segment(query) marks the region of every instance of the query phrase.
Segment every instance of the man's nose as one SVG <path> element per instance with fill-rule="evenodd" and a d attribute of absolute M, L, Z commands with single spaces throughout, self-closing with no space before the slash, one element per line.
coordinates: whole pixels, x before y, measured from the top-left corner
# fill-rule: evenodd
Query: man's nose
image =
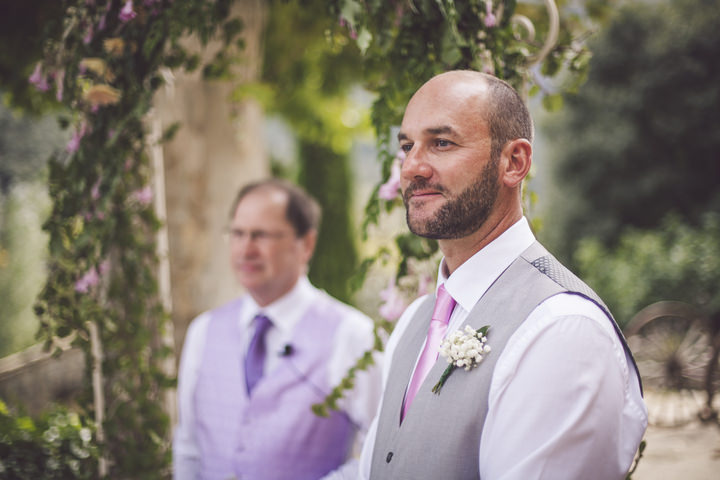
<path fill-rule="evenodd" d="M 401 169 L 401 178 L 411 181 L 417 178 L 423 178 L 427 179 L 431 177 L 433 173 L 432 166 L 429 164 L 426 153 L 422 148 L 414 144 L 411 149 L 407 151 Z"/>

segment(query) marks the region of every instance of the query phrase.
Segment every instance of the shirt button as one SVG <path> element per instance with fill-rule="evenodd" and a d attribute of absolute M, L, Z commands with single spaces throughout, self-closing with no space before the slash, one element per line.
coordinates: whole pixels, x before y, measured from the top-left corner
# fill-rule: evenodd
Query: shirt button
<path fill-rule="evenodd" d="M 390 463 L 391 460 L 393 456 L 393 452 L 391 451 L 390 453 L 389 451 L 386 457 L 386 463 Z"/>

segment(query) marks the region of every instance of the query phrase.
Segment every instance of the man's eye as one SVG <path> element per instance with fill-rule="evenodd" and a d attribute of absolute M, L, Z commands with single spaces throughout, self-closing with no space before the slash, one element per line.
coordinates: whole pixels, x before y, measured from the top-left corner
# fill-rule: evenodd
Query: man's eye
<path fill-rule="evenodd" d="M 400 147 L 403 152 L 408 153 L 412 148 L 412 144 L 406 143 L 408 144 L 404 144 Z"/>
<path fill-rule="evenodd" d="M 452 145 L 452 142 L 443 139 L 440 139 L 436 140 L 436 146 L 441 147 L 447 147 Z"/>

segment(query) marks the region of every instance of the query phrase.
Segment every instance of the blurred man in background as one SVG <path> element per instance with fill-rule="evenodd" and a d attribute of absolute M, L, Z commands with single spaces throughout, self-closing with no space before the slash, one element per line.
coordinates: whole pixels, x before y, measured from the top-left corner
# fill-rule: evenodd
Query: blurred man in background
<path fill-rule="evenodd" d="M 373 323 L 368 317 L 312 286 L 306 276 L 308 263 L 314 251 L 320 219 L 320 207 L 306 192 L 287 182 L 273 179 L 247 185 L 239 193 L 233 206 L 229 235 L 231 264 L 238 282 L 248 291 L 242 297 L 196 318 L 189 327 L 180 364 L 178 392 L 179 400 L 179 422 L 174 439 L 174 475 L 176 479 L 315 480 L 336 469 L 347 460 L 356 439 L 362 438 L 376 412 L 380 389 L 379 369 L 357 373 L 355 389 L 328 418 L 319 417 L 310 410 L 312 405 L 323 401 L 361 355 L 373 345 Z"/>

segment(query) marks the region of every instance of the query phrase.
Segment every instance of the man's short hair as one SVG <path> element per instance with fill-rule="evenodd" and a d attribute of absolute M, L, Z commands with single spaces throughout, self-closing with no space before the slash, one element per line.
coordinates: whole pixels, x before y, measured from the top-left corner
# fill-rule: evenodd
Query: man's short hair
<path fill-rule="evenodd" d="M 488 87 L 486 118 L 489 128 L 492 141 L 491 146 L 491 159 L 498 159 L 503 148 L 507 142 L 517 139 L 522 138 L 532 142 L 534 133 L 532 120 L 526 104 L 518 92 L 508 83 L 489 74 L 481 74 L 486 80 Z"/>
<path fill-rule="evenodd" d="M 321 218 L 321 208 L 316 200 L 300 187 L 286 180 L 274 178 L 271 178 L 250 183 L 241 188 L 233 202 L 230 217 L 234 217 L 236 211 L 239 204 L 244 197 L 255 190 L 262 189 L 271 189 L 283 192 L 287 195 L 286 218 L 293 228 L 297 237 L 302 237 L 311 230 L 318 231 Z"/>

